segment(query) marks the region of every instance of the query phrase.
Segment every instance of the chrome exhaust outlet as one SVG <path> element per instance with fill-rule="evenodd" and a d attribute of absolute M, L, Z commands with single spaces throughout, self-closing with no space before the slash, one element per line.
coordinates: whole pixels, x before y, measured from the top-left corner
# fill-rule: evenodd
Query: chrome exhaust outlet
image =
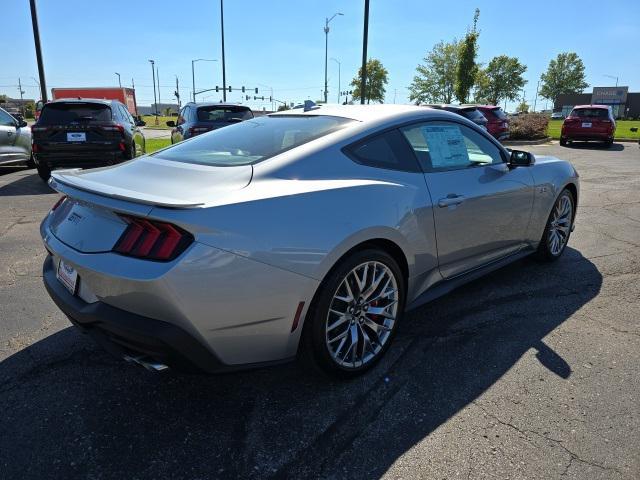
<path fill-rule="evenodd" d="M 166 365 L 155 361 L 151 359 L 147 360 L 144 356 L 137 356 L 123 355 L 124 360 L 130 363 L 135 363 L 141 366 L 150 371 L 159 372 L 170 368 Z"/>

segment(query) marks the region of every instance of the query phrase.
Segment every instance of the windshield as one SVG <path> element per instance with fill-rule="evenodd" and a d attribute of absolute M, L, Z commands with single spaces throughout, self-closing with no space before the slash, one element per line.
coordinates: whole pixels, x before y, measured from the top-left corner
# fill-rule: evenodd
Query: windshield
<path fill-rule="evenodd" d="M 464 115 L 465 117 L 475 122 L 476 123 L 486 123 L 486 117 L 477 109 L 465 109 L 464 111 L 463 109 Z"/>
<path fill-rule="evenodd" d="M 282 116 L 278 115 L 258 117 L 204 134 L 154 154 L 158 158 L 180 162 L 216 166 L 232 166 L 253 164 L 343 128 L 354 120 L 330 116 L 304 116 L 300 115 Z"/>
<path fill-rule="evenodd" d="M 197 117 L 199 122 L 227 122 L 235 120 L 233 119 L 242 120 L 246 120 L 254 117 L 251 110 L 245 107 L 215 106 L 207 106 L 197 108 Z"/>
<path fill-rule="evenodd" d="M 508 118 L 501 108 L 497 108 L 490 111 L 499 119 L 502 120 L 508 120 Z"/>
<path fill-rule="evenodd" d="M 111 110 L 109 106 L 103 104 L 91 103 L 82 103 L 75 102 L 71 103 L 56 103 L 46 104 L 43 108 L 38 124 L 41 125 L 61 125 L 73 123 L 90 122 L 108 122 L 112 120 Z"/>
<path fill-rule="evenodd" d="M 583 117 L 596 118 L 604 118 L 604 119 L 608 118 L 608 110 L 604 108 L 582 108 L 580 109 L 574 109 L 571 114 L 571 116 L 576 117 L 585 118 Z"/>

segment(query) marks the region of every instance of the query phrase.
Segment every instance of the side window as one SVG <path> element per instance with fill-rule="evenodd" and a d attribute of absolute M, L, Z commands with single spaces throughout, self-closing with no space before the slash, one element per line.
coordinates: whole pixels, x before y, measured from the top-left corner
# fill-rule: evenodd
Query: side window
<path fill-rule="evenodd" d="M 187 109 L 187 107 L 185 107 L 180 110 L 179 115 L 177 120 L 176 125 L 181 125 L 185 123 L 185 117 Z"/>
<path fill-rule="evenodd" d="M 402 128 L 402 132 L 412 147 L 424 171 L 429 172 L 462 169 L 472 167 L 503 163 L 503 159 L 499 148 L 481 134 L 464 125 L 452 122 L 427 122 Z"/>
<path fill-rule="evenodd" d="M 419 172 L 420 169 L 411 150 L 398 130 L 391 130 L 368 138 L 353 145 L 348 147 L 346 151 L 351 158 L 358 163 L 373 167 L 414 172 Z"/>
<path fill-rule="evenodd" d="M 0 110 L 0 126 L 6 126 L 15 127 L 16 125 L 14 118 L 12 116 L 5 112 Z"/>
<path fill-rule="evenodd" d="M 123 120 L 129 122 L 129 123 L 133 123 L 131 118 L 130 117 L 128 112 L 124 106 L 120 104 L 119 106 L 119 110 Z"/>

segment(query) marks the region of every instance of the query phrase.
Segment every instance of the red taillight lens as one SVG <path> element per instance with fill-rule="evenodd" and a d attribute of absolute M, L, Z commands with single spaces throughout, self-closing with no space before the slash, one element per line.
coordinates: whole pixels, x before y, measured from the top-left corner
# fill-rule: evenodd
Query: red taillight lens
<path fill-rule="evenodd" d="M 34 132 L 44 132 L 48 130 L 49 128 L 50 127 L 42 126 L 35 126 L 35 125 L 31 127 L 31 131 Z"/>
<path fill-rule="evenodd" d="M 117 132 L 118 132 L 124 135 L 124 128 L 123 126 L 119 124 L 114 124 L 116 125 L 112 125 L 102 126 L 101 128 L 106 131 Z"/>
<path fill-rule="evenodd" d="M 39 148 L 40 148 L 38 144 L 33 143 L 32 146 L 32 151 L 33 153 L 37 153 L 39 152 Z"/>
<path fill-rule="evenodd" d="M 122 215 L 121 217 L 127 222 L 128 226 L 114 247 L 114 251 L 126 255 L 140 258 L 165 261 L 172 260 L 185 250 L 193 241 L 192 235 L 176 226 L 167 223 Z"/>
<path fill-rule="evenodd" d="M 51 212 L 55 211 L 66 199 L 67 197 L 68 196 L 64 195 L 60 197 L 52 207 L 51 210 Z"/>
<path fill-rule="evenodd" d="M 204 133 L 210 130 L 210 128 L 208 127 L 191 127 L 190 126 L 189 131 L 192 136 Z"/>

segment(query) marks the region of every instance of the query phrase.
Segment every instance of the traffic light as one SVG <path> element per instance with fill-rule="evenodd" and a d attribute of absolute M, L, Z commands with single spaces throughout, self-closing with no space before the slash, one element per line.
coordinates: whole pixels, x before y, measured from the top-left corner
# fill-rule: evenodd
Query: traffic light
<path fill-rule="evenodd" d="M 230 85 L 228 88 L 229 93 L 230 92 L 232 92 L 232 88 Z"/>
<path fill-rule="evenodd" d="M 273 102 L 272 97 L 271 95 L 269 98 L 269 102 Z"/>
<path fill-rule="evenodd" d="M 258 88 L 255 88 L 255 94 L 258 94 Z"/>
<path fill-rule="evenodd" d="M 219 92 L 219 88 L 217 85 L 215 88 L 216 93 L 217 92 Z"/>
<path fill-rule="evenodd" d="M 250 100 L 250 96 L 249 95 L 245 95 L 245 98 L 248 102 Z"/>
<path fill-rule="evenodd" d="M 241 88 L 242 93 L 245 93 L 245 88 L 243 85 Z"/>

